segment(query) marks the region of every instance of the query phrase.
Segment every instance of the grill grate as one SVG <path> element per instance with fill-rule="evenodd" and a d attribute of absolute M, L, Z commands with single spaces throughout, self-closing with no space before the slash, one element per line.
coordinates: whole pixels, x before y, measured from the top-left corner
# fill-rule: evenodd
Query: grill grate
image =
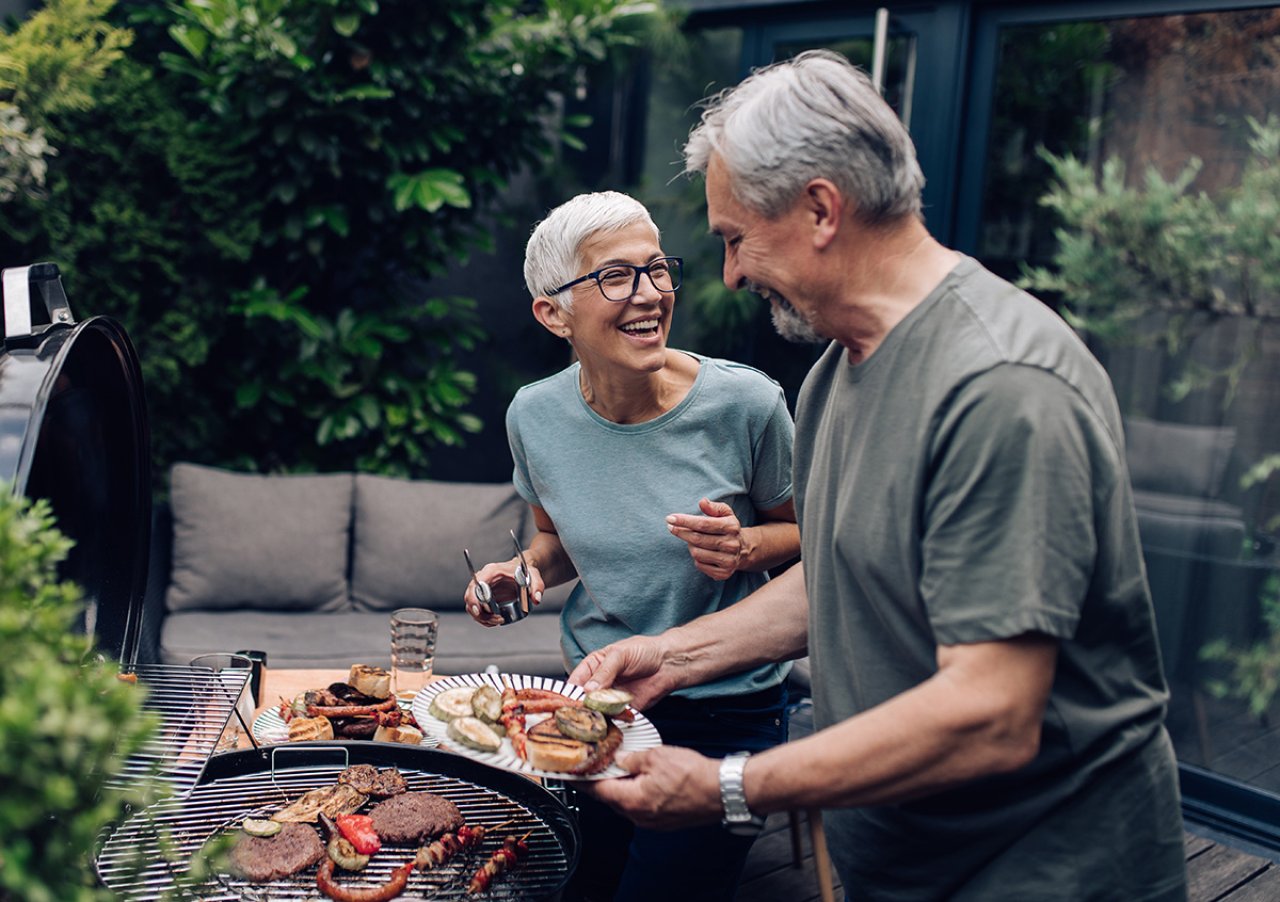
<path fill-rule="evenodd" d="M 102 882 L 129 902 L 163 899 L 187 873 L 192 856 L 211 838 L 238 825 L 245 816 L 264 816 L 311 789 L 333 784 L 346 763 L 337 765 L 294 767 L 228 777 L 198 784 L 185 798 L 166 799 L 131 817 L 107 839 L 96 861 Z M 459 856 L 441 868 L 412 874 L 402 899 L 465 899 L 469 878 L 509 833 L 528 836 L 529 854 L 515 869 L 495 879 L 484 899 L 544 898 L 559 890 L 576 860 L 576 840 L 572 845 L 539 813 L 496 790 L 459 778 L 399 767 L 411 790 L 432 792 L 454 801 L 470 825 L 505 826 L 487 837 L 479 849 Z M 191 895 L 202 900 L 314 900 L 317 896 L 314 867 L 280 880 L 258 885 L 223 874 L 189 888 Z M 386 882 L 394 868 L 413 857 L 416 847 L 385 845 L 360 875 L 338 874 L 343 886 L 368 887 Z M 167 835 L 174 851 L 167 864 L 162 852 L 160 835 Z"/>
<path fill-rule="evenodd" d="M 196 785 L 224 729 L 235 712 L 235 705 L 249 678 L 248 669 L 226 669 L 220 672 L 182 665 L 148 665 L 139 667 L 133 672 L 148 691 L 144 709 L 160 714 L 162 726 L 155 737 L 138 752 L 127 759 L 120 772 L 108 780 L 107 786 L 117 789 L 131 789 L 140 781 L 157 777 L 170 785 L 174 794 L 183 795 Z"/>

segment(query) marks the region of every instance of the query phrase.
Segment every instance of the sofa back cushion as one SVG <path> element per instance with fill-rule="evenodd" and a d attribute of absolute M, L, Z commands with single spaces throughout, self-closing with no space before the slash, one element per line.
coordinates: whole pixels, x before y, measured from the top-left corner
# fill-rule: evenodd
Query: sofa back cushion
<path fill-rule="evenodd" d="M 284 610 L 334 611 L 350 608 L 347 577 L 351 514 L 354 485 L 352 474 L 268 476 L 239 473 L 179 462 L 171 470 L 171 506 L 173 518 L 173 559 L 165 606 L 170 610 L 253 608 Z"/>
<path fill-rule="evenodd" d="M 1125 429 L 1128 465 L 1133 488 L 1140 490 L 1201 498 L 1217 498 L 1223 486 L 1224 477 L 1235 443 L 1236 433 L 1235 428 L 1200 426 L 1126 418 Z"/>
<path fill-rule="evenodd" d="M 442 610 L 461 610 L 469 577 L 462 550 L 468 549 L 477 568 L 489 562 L 510 560 L 515 550 L 508 532 L 513 531 L 525 542 L 527 507 L 510 482 L 492 484 L 399 479 L 358 473 L 355 478 L 355 512 L 351 594 L 356 610 L 385 611 L 410 605 Z"/>

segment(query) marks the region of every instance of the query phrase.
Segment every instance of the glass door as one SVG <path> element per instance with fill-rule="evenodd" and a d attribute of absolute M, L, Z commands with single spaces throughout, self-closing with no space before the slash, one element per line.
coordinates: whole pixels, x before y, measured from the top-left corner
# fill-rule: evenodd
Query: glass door
<path fill-rule="evenodd" d="M 841 16 L 803 16 L 793 13 L 784 21 L 763 24 L 744 47 L 743 71 L 776 60 L 788 58 L 806 49 L 827 48 L 843 54 L 878 80 L 884 95 L 911 132 L 926 179 L 924 198 L 926 222 L 934 236 L 949 243 L 953 226 L 953 182 L 958 148 L 963 90 L 965 17 L 958 4 L 875 6 L 860 4 Z"/>
<path fill-rule="evenodd" d="M 1280 250 L 1275 239 L 1280 212 L 1280 4 L 1177 3 L 1039 4 L 988 10 L 975 17 L 970 115 L 958 192 L 957 245 L 989 268 L 1029 288 L 1074 324 L 1113 379 L 1125 419 L 1127 456 L 1172 702 L 1168 723 L 1184 772 L 1184 793 L 1192 804 L 1202 787 L 1247 787 L 1258 802 L 1280 805 L 1280 358 Z"/>

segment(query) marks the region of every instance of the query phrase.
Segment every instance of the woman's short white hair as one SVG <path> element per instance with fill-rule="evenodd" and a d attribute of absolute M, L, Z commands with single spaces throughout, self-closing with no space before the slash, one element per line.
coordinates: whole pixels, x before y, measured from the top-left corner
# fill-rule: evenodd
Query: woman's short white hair
<path fill-rule="evenodd" d="M 566 290 L 557 295 L 551 293 L 553 289 L 582 275 L 580 253 L 581 245 L 597 233 L 617 231 L 637 223 L 644 223 L 652 229 L 656 240 L 661 236 L 646 207 L 634 198 L 620 192 L 606 191 L 580 194 L 553 209 L 535 228 L 526 246 L 524 275 L 531 297 L 548 296 L 567 312 L 572 306 L 572 293 Z"/>
<path fill-rule="evenodd" d="M 711 98 L 684 148 L 686 173 L 705 173 L 712 154 L 721 158 L 736 198 L 752 211 L 771 219 L 789 209 L 810 179 L 827 178 L 857 204 L 857 217 L 870 224 L 892 221 L 906 215 L 921 216 L 921 192 L 925 183 L 910 136 L 901 121 L 875 89 L 870 79 L 843 56 L 828 50 L 813 50 L 757 70 L 737 85 Z"/>

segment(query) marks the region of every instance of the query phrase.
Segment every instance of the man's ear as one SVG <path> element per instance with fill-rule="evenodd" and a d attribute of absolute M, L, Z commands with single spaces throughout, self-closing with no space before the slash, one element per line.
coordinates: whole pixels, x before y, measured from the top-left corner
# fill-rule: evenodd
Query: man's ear
<path fill-rule="evenodd" d="M 847 203 L 841 191 L 829 180 L 822 178 L 815 178 L 806 185 L 802 203 L 812 226 L 812 239 L 816 249 L 824 249 L 833 241 L 840 228 Z"/>
<path fill-rule="evenodd" d="M 532 311 L 535 319 L 554 335 L 567 339 L 571 334 L 570 324 L 560 307 L 552 301 L 549 297 L 540 295 L 534 298 L 532 304 Z"/>

